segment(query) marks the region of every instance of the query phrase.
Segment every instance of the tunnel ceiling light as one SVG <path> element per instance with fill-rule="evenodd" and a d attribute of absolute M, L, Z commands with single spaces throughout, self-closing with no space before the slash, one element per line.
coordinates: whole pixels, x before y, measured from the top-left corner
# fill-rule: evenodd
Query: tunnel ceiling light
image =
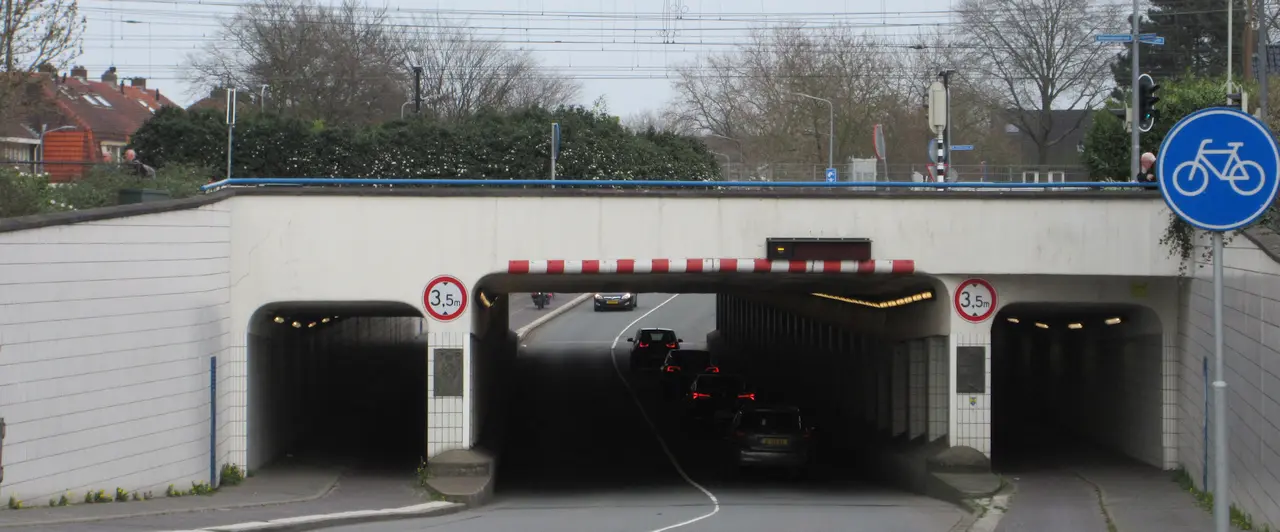
<path fill-rule="evenodd" d="M 1019 319 L 1015 317 L 1011 317 L 1007 318 L 1007 321 L 1011 323 L 1016 324 L 1020 323 Z"/>
<path fill-rule="evenodd" d="M 885 301 L 874 302 L 851 298 L 822 293 L 811 293 L 812 296 L 834 300 L 873 308 L 882 309 L 903 306 L 912 303 L 932 299 L 934 294 L 930 291 Z"/>
<path fill-rule="evenodd" d="M 318 324 L 315 322 L 311 322 L 308 324 L 308 328 L 312 328 L 316 326 Z"/>
<path fill-rule="evenodd" d="M 1071 323 L 1067 325 L 1069 329 L 1082 329 L 1083 327 L 1084 326 L 1080 323 Z"/>
<path fill-rule="evenodd" d="M 283 323 L 287 320 L 285 318 L 280 316 L 276 316 L 273 321 L 276 323 Z"/>
<path fill-rule="evenodd" d="M 331 320 L 331 318 L 327 317 L 323 318 L 322 317 L 321 323 L 329 323 Z"/>
<path fill-rule="evenodd" d="M 1049 327 L 1046 323 L 1036 322 L 1035 325 L 1036 327 L 1044 329 L 1048 329 Z"/>
<path fill-rule="evenodd" d="M 297 321 L 293 321 L 291 325 L 295 328 L 299 328 L 303 325 L 299 322 Z"/>
<path fill-rule="evenodd" d="M 1105 320 L 1106 325 L 1115 325 L 1121 323 L 1121 318 L 1117 317 L 1113 317 Z"/>

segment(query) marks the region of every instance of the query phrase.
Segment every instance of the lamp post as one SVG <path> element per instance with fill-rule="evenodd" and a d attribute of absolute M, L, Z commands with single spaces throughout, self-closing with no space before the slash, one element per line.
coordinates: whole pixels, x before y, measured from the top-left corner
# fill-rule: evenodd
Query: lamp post
<path fill-rule="evenodd" d="M 798 92 L 792 92 L 791 94 L 819 101 L 824 102 L 830 107 L 829 130 L 829 155 L 828 168 L 834 168 L 834 103 L 830 100 Z"/>
<path fill-rule="evenodd" d="M 42 124 L 38 142 L 38 146 L 39 152 L 37 160 L 40 162 L 40 171 L 42 174 L 45 170 L 44 159 L 45 156 L 44 143 L 45 136 L 50 133 L 62 130 L 69 130 L 76 129 L 76 126 L 66 125 L 57 127 L 52 129 L 48 129 L 46 124 Z"/>

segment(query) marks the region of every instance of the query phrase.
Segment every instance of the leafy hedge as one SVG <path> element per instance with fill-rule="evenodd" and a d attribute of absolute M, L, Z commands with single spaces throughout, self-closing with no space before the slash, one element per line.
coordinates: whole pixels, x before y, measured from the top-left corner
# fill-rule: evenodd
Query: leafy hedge
<path fill-rule="evenodd" d="M 561 152 L 557 164 L 557 175 L 567 179 L 710 180 L 721 174 L 714 158 L 697 139 L 652 131 L 636 134 L 624 129 L 615 117 L 577 107 L 553 110 L 534 108 L 509 113 L 483 112 L 458 122 L 436 122 L 423 119 L 390 122 L 360 129 L 326 127 L 322 122 L 309 122 L 267 114 L 244 115 L 235 127 L 232 169 L 234 177 L 455 178 L 547 178 L 550 174 L 550 123 L 560 122 L 562 134 Z M 174 107 L 159 110 L 131 139 L 142 161 L 160 168 L 173 164 L 225 169 L 227 133 L 223 112 L 212 110 L 185 111 Z"/>
<path fill-rule="evenodd" d="M 117 205 L 120 189 L 141 188 L 164 190 L 174 198 L 188 197 L 200 193 L 199 187 L 209 181 L 210 171 L 185 165 L 173 164 L 158 170 L 155 179 L 142 179 L 128 169 L 113 165 L 97 167 L 89 171 L 84 178 L 73 182 L 51 186 L 47 175 L 21 172 L 11 168 L 0 168 L 0 218 L 103 207 Z"/>

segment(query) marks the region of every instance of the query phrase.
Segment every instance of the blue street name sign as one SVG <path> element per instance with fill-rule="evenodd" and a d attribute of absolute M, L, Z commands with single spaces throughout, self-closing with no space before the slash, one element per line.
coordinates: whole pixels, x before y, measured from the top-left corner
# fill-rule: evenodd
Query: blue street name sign
<path fill-rule="evenodd" d="M 1123 42 L 1127 43 L 1132 41 L 1132 34 L 1099 34 L 1095 36 L 1095 41 L 1100 43 L 1107 42 Z"/>
<path fill-rule="evenodd" d="M 827 168 L 825 172 L 825 180 L 829 183 L 833 183 L 837 181 L 838 174 L 836 168 Z"/>
<path fill-rule="evenodd" d="M 975 147 L 972 145 L 954 145 L 950 147 L 952 151 L 972 151 Z"/>
<path fill-rule="evenodd" d="M 1255 117 L 1236 109 L 1223 107 L 1200 110 L 1185 117 L 1172 127 L 1159 149 L 1157 163 L 1158 180 L 1163 197 L 1171 210 L 1188 223 L 1202 230 L 1222 232 L 1236 230 L 1250 225 L 1263 215 L 1275 200 L 1280 187 L 1280 151 L 1269 128 Z"/>
<path fill-rule="evenodd" d="M 1165 38 L 1153 35 L 1152 33 L 1150 38 L 1144 36 L 1140 37 L 1140 42 L 1145 44 L 1158 45 L 1165 45 Z"/>

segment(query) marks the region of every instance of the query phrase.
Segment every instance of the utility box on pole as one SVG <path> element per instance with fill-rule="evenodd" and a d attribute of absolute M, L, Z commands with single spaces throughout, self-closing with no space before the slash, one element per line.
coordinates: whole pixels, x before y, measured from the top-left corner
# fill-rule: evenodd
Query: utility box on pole
<path fill-rule="evenodd" d="M 948 107 L 946 86 L 940 81 L 935 81 L 929 86 L 928 107 L 928 113 L 929 125 L 936 135 L 940 135 L 947 124 L 947 113 Z"/>

